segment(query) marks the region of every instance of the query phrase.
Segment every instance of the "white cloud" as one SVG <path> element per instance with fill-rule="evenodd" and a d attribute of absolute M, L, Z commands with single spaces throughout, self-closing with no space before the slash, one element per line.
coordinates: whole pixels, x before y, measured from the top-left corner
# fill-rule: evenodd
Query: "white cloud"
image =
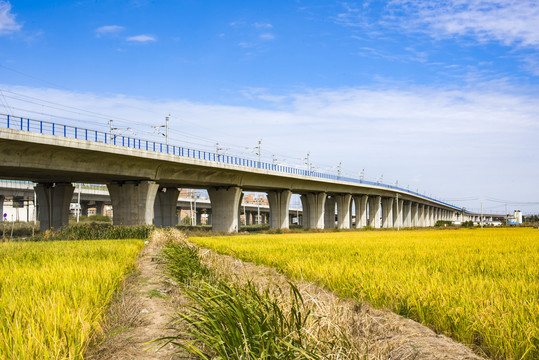
<path fill-rule="evenodd" d="M 265 40 L 271 40 L 275 39 L 275 36 L 271 33 L 264 33 L 259 35 L 260 39 Z"/>
<path fill-rule="evenodd" d="M 300 165 L 308 150 L 315 167 L 328 172 L 342 160 L 344 174 L 356 176 L 365 167 L 367 179 L 376 179 L 383 173 L 386 183 L 394 183 L 398 178 L 399 184 L 441 197 L 487 196 L 530 201 L 539 199 L 539 189 L 535 181 L 539 178 L 539 168 L 533 165 L 539 152 L 539 105 L 536 94 L 526 94 L 524 88 L 517 91 L 502 83 L 488 83 L 465 89 L 430 87 L 413 87 L 401 85 L 384 88 L 350 88 L 330 90 L 318 89 L 289 94 L 270 94 L 264 89 L 246 89 L 243 93 L 253 101 L 266 101 L 266 107 L 216 105 L 180 100 L 155 101 L 120 95 L 112 96 L 0 85 L 1 89 L 107 115 L 101 118 L 78 111 L 64 112 L 42 106 L 34 99 L 29 103 L 22 103 L 9 97 L 10 107 L 20 116 L 49 120 L 43 113 L 53 112 L 59 123 L 69 122 L 64 117 L 75 118 L 78 126 L 107 130 L 108 119 L 113 118 L 116 127 L 133 129 L 140 138 L 151 138 L 151 125 L 161 125 L 165 116 L 171 112 L 171 142 L 212 151 L 217 141 L 233 153 L 249 157 L 244 148 L 255 146 L 255 139 L 263 138 L 263 157 L 269 160 L 274 153 L 280 161 Z"/>
<path fill-rule="evenodd" d="M 509 46 L 520 46 L 539 47 L 539 3 L 535 0 L 453 0 L 441 1 L 433 0 L 427 1 L 393 0 L 389 8 L 397 14 L 403 13 L 413 18 L 406 17 L 402 19 L 402 26 L 413 30 L 417 30 L 426 25 L 430 34 L 435 37 L 462 36 L 471 36 L 481 42 L 497 41 Z"/>
<path fill-rule="evenodd" d="M 268 23 L 254 23 L 253 26 L 257 28 L 262 28 L 269 29 L 273 27 L 272 24 Z"/>
<path fill-rule="evenodd" d="M 22 24 L 18 23 L 16 20 L 16 15 L 11 12 L 11 4 L 7 1 L 0 1 L 0 35 L 4 35 L 16 32 L 22 28 Z"/>
<path fill-rule="evenodd" d="M 152 42 L 156 41 L 156 38 L 154 36 L 148 35 L 138 35 L 136 36 L 129 37 L 128 36 L 127 41 L 137 42 L 141 42 L 143 43 L 148 42 Z"/>
<path fill-rule="evenodd" d="M 109 25 L 105 26 L 102 26 L 96 29 L 95 31 L 98 37 L 101 36 L 105 35 L 116 34 L 124 30 L 125 28 L 121 26 L 117 25 Z"/>

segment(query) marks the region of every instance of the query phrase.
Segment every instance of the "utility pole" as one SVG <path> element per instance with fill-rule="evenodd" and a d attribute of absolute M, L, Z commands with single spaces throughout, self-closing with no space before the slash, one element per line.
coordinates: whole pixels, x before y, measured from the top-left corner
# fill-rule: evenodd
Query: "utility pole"
<path fill-rule="evenodd" d="M 342 174 L 342 162 L 343 161 L 339 162 L 338 169 L 338 175 L 339 179 L 341 178 Z"/>
<path fill-rule="evenodd" d="M 165 133 L 166 139 L 166 144 L 168 147 L 169 141 L 169 121 L 170 113 L 167 117 L 166 115 L 166 126 L 165 124 L 166 131 L 166 135 Z"/>
<path fill-rule="evenodd" d="M 362 172 L 360 174 L 360 180 L 363 181 L 365 177 L 365 169 L 362 169 Z"/>
<path fill-rule="evenodd" d="M 481 201 L 481 220 L 480 218 L 481 229 L 483 229 L 483 201 Z"/>
<path fill-rule="evenodd" d="M 306 159 L 307 169 L 310 174 L 311 169 L 310 156 L 310 152 L 308 152 L 307 155 Z"/>
<path fill-rule="evenodd" d="M 109 133 L 110 139 L 109 137 L 109 142 L 112 143 L 112 138 L 113 124 L 113 120 L 109 120 L 110 131 Z"/>
<path fill-rule="evenodd" d="M 258 153 L 257 151 L 258 156 L 258 160 L 259 168 L 261 168 L 261 140 L 262 142 L 261 138 L 258 142 L 258 147 L 257 145 Z"/>

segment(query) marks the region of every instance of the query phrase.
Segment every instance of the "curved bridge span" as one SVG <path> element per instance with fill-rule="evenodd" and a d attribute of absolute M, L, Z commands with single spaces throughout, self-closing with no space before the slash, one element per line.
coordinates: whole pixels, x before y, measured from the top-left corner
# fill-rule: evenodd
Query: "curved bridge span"
<path fill-rule="evenodd" d="M 114 212 L 114 223 L 129 225 L 154 223 L 159 226 L 173 226 L 177 222 L 176 209 L 179 187 L 207 189 L 211 200 L 213 229 L 220 231 L 238 231 L 239 211 L 243 191 L 266 192 L 270 207 L 270 224 L 272 228 L 288 228 L 290 198 L 293 193 L 300 194 L 303 208 L 303 225 L 312 228 L 334 227 L 336 216 L 338 228 L 362 227 L 367 225 L 367 207 L 372 220 L 369 225 L 374 227 L 431 226 L 438 220 L 465 220 L 463 209 L 408 190 L 388 185 L 315 172 L 175 146 L 41 121 L 4 116 L 0 118 L 0 178 L 33 181 L 40 206 L 40 221 L 42 229 L 67 225 L 70 203 L 74 190 L 73 183 L 107 184 Z M 355 208 L 356 222 L 352 222 L 352 203 Z"/>

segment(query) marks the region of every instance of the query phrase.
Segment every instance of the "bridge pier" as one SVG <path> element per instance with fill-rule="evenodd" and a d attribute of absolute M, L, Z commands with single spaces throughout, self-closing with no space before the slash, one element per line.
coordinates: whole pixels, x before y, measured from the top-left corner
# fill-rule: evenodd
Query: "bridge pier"
<path fill-rule="evenodd" d="M 425 205 L 423 204 L 419 204 L 418 207 L 418 226 L 420 227 L 424 227 L 424 209 Z"/>
<path fill-rule="evenodd" d="M 303 208 L 303 217 L 304 227 L 319 229 L 324 229 L 324 211 L 327 194 L 324 192 L 320 193 L 308 193 L 300 196 Z"/>
<path fill-rule="evenodd" d="M 335 208 L 336 200 L 334 196 L 327 196 L 325 200 L 324 211 L 324 226 L 323 228 L 331 229 L 335 228 Z"/>
<path fill-rule="evenodd" d="M 40 229 L 42 232 L 50 229 L 59 229 L 69 224 L 69 207 L 74 191 L 74 186 L 70 183 L 40 183 L 35 186 L 35 190 L 39 207 L 39 213 Z"/>
<path fill-rule="evenodd" d="M 349 229 L 351 222 L 351 214 L 350 207 L 352 198 L 352 194 L 341 194 L 335 196 L 335 200 L 337 205 L 337 228 L 342 229 Z"/>
<path fill-rule="evenodd" d="M 374 228 L 380 228 L 381 224 L 380 223 L 380 214 L 381 200 L 381 196 L 372 196 L 374 197 L 369 197 L 369 225 L 373 227 Z"/>
<path fill-rule="evenodd" d="M 383 228 L 391 228 L 394 226 L 393 217 L 393 198 L 386 198 L 382 199 L 382 224 Z"/>
<path fill-rule="evenodd" d="M 403 227 L 411 227 L 411 201 L 406 200 L 406 201 L 403 202 Z"/>
<path fill-rule="evenodd" d="M 96 215 L 104 215 L 104 202 L 102 201 L 95 201 Z"/>
<path fill-rule="evenodd" d="M 412 226 L 414 227 L 418 227 L 419 225 L 419 203 L 413 202 L 412 203 Z"/>
<path fill-rule="evenodd" d="M 178 200 L 179 194 L 179 189 L 174 187 L 159 187 L 158 191 L 157 191 L 154 203 L 154 225 L 157 227 L 172 227 L 176 226 L 178 222 L 178 218 L 176 212 L 176 208 Z M 198 225 L 198 219 L 197 222 Z"/>
<path fill-rule="evenodd" d="M 214 231 L 237 232 L 239 228 L 239 210 L 241 202 L 242 190 L 240 187 L 233 186 L 229 187 L 217 187 L 209 188 L 208 191 L 210 198 L 212 209 L 212 230 Z"/>
<path fill-rule="evenodd" d="M 368 196 L 366 195 L 355 195 L 353 196 L 355 208 L 356 220 L 355 227 L 358 228 L 362 228 L 367 225 L 367 206 Z"/>
<path fill-rule="evenodd" d="M 278 191 L 267 191 L 267 198 L 269 203 L 270 215 L 270 228 L 275 229 L 288 229 L 290 224 L 289 213 L 289 205 L 292 193 L 292 191 L 288 190 L 282 190 Z"/>
<path fill-rule="evenodd" d="M 153 214 L 155 199 L 159 185 L 153 181 L 127 181 L 123 182 L 116 182 L 107 184 L 113 208 L 113 225 L 135 225 L 152 224 Z"/>
<path fill-rule="evenodd" d="M 3 215 L 5 213 L 3 212 L 3 208 L 5 197 L 4 195 L 0 195 L 0 222 L 5 220 L 4 219 Z"/>

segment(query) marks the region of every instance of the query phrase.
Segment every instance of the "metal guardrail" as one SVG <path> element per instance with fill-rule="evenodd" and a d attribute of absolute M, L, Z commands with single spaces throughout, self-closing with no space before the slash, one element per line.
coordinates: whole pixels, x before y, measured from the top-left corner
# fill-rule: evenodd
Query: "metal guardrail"
<path fill-rule="evenodd" d="M 66 138 L 97 142 L 130 148 L 169 154 L 179 156 L 247 167 L 266 170 L 295 175 L 308 176 L 324 179 L 342 181 L 381 187 L 398 191 L 421 197 L 459 210 L 463 209 L 453 205 L 410 190 L 391 185 L 370 181 L 311 171 L 294 167 L 268 163 L 240 157 L 220 154 L 147 140 L 82 128 L 45 121 L 13 116 L 5 114 L 0 114 L 0 127 L 17 130 L 51 135 Z"/>

